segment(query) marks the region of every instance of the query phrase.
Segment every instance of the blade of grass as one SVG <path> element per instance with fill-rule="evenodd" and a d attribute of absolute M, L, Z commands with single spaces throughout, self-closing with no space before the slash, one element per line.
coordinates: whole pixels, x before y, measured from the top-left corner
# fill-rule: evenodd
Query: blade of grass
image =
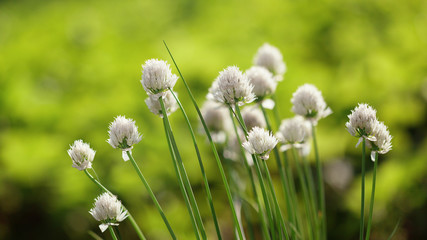
<path fill-rule="evenodd" d="M 372 221 L 373 210 L 374 204 L 375 195 L 376 177 L 377 168 L 378 156 L 378 152 L 375 152 L 375 159 L 374 164 L 372 185 L 371 196 L 369 212 L 368 223 L 367 222 L 366 240 L 369 240 L 370 236 L 371 227 Z"/>
<path fill-rule="evenodd" d="M 391 240 L 397 231 L 398 228 L 400 224 L 400 218 L 393 230 L 388 239 L 389 240 Z"/>
<path fill-rule="evenodd" d="M 110 226 L 108 226 L 108 228 L 112 237 L 114 240 L 118 240 L 112 227 Z"/>
<path fill-rule="evenodd" d="M 361 178 L 362 183 L 361 188 L 361 209 L 360 228 L 360 240 L 363 240 L 364 238 L 364 210 L 365 192 L 365 154 L 366 142 L 365 138 L 363 138 L 362 143 L 362 171 L 361 175 L 362 179 Z"/>

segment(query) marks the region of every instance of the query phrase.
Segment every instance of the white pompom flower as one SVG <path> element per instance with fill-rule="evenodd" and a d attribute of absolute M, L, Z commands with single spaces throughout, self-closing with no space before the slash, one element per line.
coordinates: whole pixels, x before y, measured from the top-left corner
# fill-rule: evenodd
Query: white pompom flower
<path fill-rule="evenodd" d="M 142 78 L 141 83 L 143 87 L 148 94 L 155 94 L 167 91 L 168 89 L 172 89 L 176 83 L 178 77 L 171 72 L 170 65 L 166 61 L 154 59 L 148 59 L 142 67 L 143 68 L 142 73 Z"/>
<path fill-rule="evenodd" d="M 266 124 L 264 116 L 261 110 L 260 109 L 253 106 L 249 106 L 242 109 L 242 115 L 243 119 L 248 131 L 257 126 L 257 127 L 264 128 L 266 127 Z"/>
<path fill-rule="evenodd" d="M 322 94 L 314 85 L 308 84 L 304 84 L 297 89 L 293 94 L 291 101 L 292 105 L 292 111 L 296 114 L 302 116 L 316 125 L 319 120 L 326 117 L 332 113 L 332 111 L 326 104 L 323 98 Z"/>
<path fill-rule="evenodd" d="M 134 144 L 136 144 L 141 141 L 142 137 L 139 133 L 136 125 L 134 119 L 128 119 L 123 116 L 117 116 L 113 122 L 109 126 L 109 132 L 108 130 L 109 138 L 107 141 L 113 148 L 118 148 L 122 149 L 122 156 L 125 161 L 129 160 L 126 152 L 131 150 Z"/>
<path fill-rule="evenodd" d="M 345 125 L 349 133 L 353 136 L 360 138 L 356 146 L 356 147 L 360 144 L 363 138 L 364 138 L 370 141 L 376 141 L 375 133 L 376 129 L 379 125 L 376 115 L 376 110 L 367 104 L 361 102 L 355 109 L 350 112 L 352 113 L 348 115 L 349 120 Z"/>
<path fill-rule="evenodd" d="M 303 117 L 299 116 L 295 116 L 295 117 L 288 119 L 283 120 L 276 135 L 280 142 L 284 144 L 280 148 L 281 151 L 286 151 L 292 147 L 297 148 L 301 148 L 305 152 L 309 151 L 309 147 L 308 140 L 311 136 L 311 131 L 309 122 L 304 119 Z"/>
<path fill-rule="evenodd" d="M 258 99 L 262 99 L 266 96 L 273 94 L 275 91 L 277 86 L 277 82 L 273 79 L 273 74 L 266 69 L 266 68 L 259 66 L 253 66 L 245 72 L 251 84 L 254 86 L 253 91 L 256 96 Z"/>
<path fill-rule="evenodd" d="M 128 213 L 123 207 L 121 201 L 118 200 L 116 196 L 112 195 L 106 192 L 97 197 L 95 200 L 94 206 L 89 212 L 96 220 L 102 222 L 99 227 L 103 233 L 109 226 L 118 226 L 120 221 L 121 222 L 128 217 Z"/>
<path fill-rule="evenodd" d="M 243 147 L 251 154 L 257 154 L 259 155 L 261 159 L 266 160 L 269 158 L 269 154 L 272 149 L 277 145 L 278 141 L 270 132 L 262 128 L 256 127 L 254 127 L 248 134 L 247 141 L 242 144 Z"/>
<path fill-rule="evenodd" d="M 207 100 L 203 105 L 201 109 L 201 113 L 210 132 L 212 139 L 215 143 L 225 143 L 227 139 L 227 134 L 232 131 L 232 123 L 229 116 L 229 110 L 223 105 L 213 101 Z"/>
<path fill-rule="evenodd" d="M 82 171 L 88 168 L 92 168 L 92 163 L 95 155 L 95 151 L 91 148 L 89 144 L 85 143 L 81 140 L 77 140 L 72 144 L 74 145 L 70 145 L 70 149 L 67 152 L 71 158 L 73 162 L 72 167 L 73 167 L 81 171 Z"/>
<path fill-rule="evenodd" d="M 386 125 L 382 122 L 377 121 L 377 125 L 375 128 L 374 135 L 376 139 L 375 141 L 370 142 L 370 144 L 372 148 L 371 157 L 372 161 L 375 161 L 375 153 L 384 154 L 388 153 L 392 148 L 392 142 L 391 144 L 392 137 Z"/>
<path fill-rule="evenodd" d="M 255 100 L 255 96 L 253 92 L 253 85 L 249 81 L 246 75 L 241 72 L 237 66 L 228 67 L 222 71 L 214 82 L 209 90 L 208 99 L 214 100 L 218 102 L 233 106 L 234 104 L 238 104 L 240 106 L 251 102 Z"/>
<path fill-rule="evenodd" d="M 161 94 L 157 94 L 149 95 L 149 96 L 145 101 L 149 109 L 152 113 L 157 115 L 163 118 L 163 114 L 160 102 L 159 103 L 159 98 L 161 97 L 165 106 L 166 111 L 168 116 L 172 113 L 176 111 L 178 108 L 178 104 L 175 98 L 171 92 L 169 91 L 168 91 Z M 174 92 L 175 96 L 177 96 L 177 92 Z"/>
<path fill-rule="evenodd" d="M 286 70 L 287 70 L 286 65 L 283 60 L 283 57 L 279 49 L 267 43 L 264 43 L 258 50 L 254 58 L 254 63 L 255 65 L 264 67 L 270 71 L 274 76 L 275 81 L 281 81 L 283 78 L 283 74 L 285 74 Z"/>

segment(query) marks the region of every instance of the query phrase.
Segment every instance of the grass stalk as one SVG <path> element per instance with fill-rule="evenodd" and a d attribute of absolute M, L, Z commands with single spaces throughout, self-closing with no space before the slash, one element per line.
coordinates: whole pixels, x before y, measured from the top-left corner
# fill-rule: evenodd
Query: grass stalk
<path fill-rule="evenodd" d="M 317 239 L 321 239 L 322 235 L 322 230 L 319 221 L 317 213 L 318 213 L 318 208 L 316 199 L 318 199 L 317 195 L 316 194 L 315 187 L 312 170 L 311 171 L 310 165 L 306 157 L 302 156 L 303 165 L 305 177 L 307 181 L 309 197 L 310 201 L 312 205 L 312 211 L 315 227 L 316 225 L 316 231 Z"/>
<path fill-rule="evenodd" d="M 364 238 L 364 211 L 365 193 L 365 155 L 366 141 L 364 137 L 362 140 L 362 168 L 361 173 L 362 177 L 361 182 L 362 182 L 361 189 L 361 209 L 360 228 L 360 240 L 363 240 Z"/>
<path fill-rule="evenodd" d="M 108 228 L 113 239 L 114 240 L 118 240 L 116 235 L 112 227 L 110 226 L 108 226 Z"/>
<path fill-rule="evenodd" d="M 372 221 L 373 210 L 374 204 L 375 195 L 376 177 L 377 168 L 378 160 L 378 152 L 375 152 L 375 159 L 374 164 L 372 185 L 371 196 L 369 212 L 368 223 L 367 222 L 366 240 L 369 240 L 370 236 L 371 227 Z"/>
<path fill-rule="evenodd" d="M 244 236 L 242 229 L 240 227 L 238 220 L 231 193 L 229 185 L 221 162 L 215 145 L 213 141 L 208 128 L 201 113 L 200 109 L 197 104 L 193 95 L 187 83 L 182 75 L 180 70 L 169 49 L 165 41 L 163 41 L 166 48 L 179 74 L 184 84 L 188 94 L 190 97 L 198 115 L 201 121 L 205 132 L 207 136 L 212 150 L 214 154 L 215 159 L 220 172 L 221 177 L 225 187 L 230 208 L 232 213 L 233 219 L 234 224 L 237 229 L 238 234 L 240 239 L 243 240 Z"/>

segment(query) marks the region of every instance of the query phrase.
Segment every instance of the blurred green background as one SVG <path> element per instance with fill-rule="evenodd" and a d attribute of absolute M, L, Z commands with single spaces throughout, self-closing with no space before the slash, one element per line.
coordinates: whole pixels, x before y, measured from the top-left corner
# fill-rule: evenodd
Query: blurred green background
<path fill-rule="evenodd" d="M 372 239 L 386 239 L 400 218 L 400 226 L 394 239 L 426 239 L 427 191 L 427 143 L 426 139 L 427 61 L 427 1 L 417 0 L 373 0 L 219 1 L 163 0 L 151 1 L 96 1 L 8 1 L 2 0 L 0 7 L 0 239 L 90 239 L 89 230 L 109 239 L 109 235 L 100 233 L 96 221 L 87 213 L 99 191 L 83 173 L 71 167 L 71 161 L 66 151 L 74 140 L 81 138 L 96 150 L 94 167 L 102 181 L 127 205 L 149 239 L 168 239 L 166 228 L 130 164 L 122 161 L 120 152 L 106 144 L 108 124 L 119 114 L 135 119 L 144 138 L 132 151 L 155 192 L 180 239 L 193 239 L 192 230 L 170 161 L 160 118 L 150 113 L 144 102 L 146 95 L 140 83 L 142 62 L 150 58 L 170 60 L 161 40 L 166 40 L 200 105 L 204 102 L 207 90 L 219 71 L 230 65 L 237 65 L 243 70 L 251 67 L 253 55 L 264 42 L 277 46 L 282 52 L 288 67 L 285 80 L 278 85 L 278 106 L 282 117 L 292 117 L 290 99 L 297 86 L 307 83 L 316 84 L 335 114 L 319 122 L 318 133 L 321 157 L 327 168 L 337 162 L 346 162 L 354 176 L 344 187 L 337 187 L 331 180 L 326 189 L 329 239 L 357 239 L 359 228 L 360 150 L 354 147 L 357 140 L 348 134 L 344 125 L 351 110 L 360 102 L 368 103 L 378 110 L 378 117 L 388 125 L 393 136 L 393 151 L 380 157 Z M 182 115 L 178 112 L 170 116 L 209 233 L 214 237 L 214 229 L 205 198 L 202 181 L 191 142 Z M 198 135 L 224 236 L 232 236 L 231 219 L 224 190 L 217 166 L 203 136 Z M 195 125 L 199 126 L 195 113 L 179 79 L 175 88 Z M 124 239 L 136 239 L 129 221 L 120 224 Z M 368 162 L 368 186 L 373 163 Z"/>

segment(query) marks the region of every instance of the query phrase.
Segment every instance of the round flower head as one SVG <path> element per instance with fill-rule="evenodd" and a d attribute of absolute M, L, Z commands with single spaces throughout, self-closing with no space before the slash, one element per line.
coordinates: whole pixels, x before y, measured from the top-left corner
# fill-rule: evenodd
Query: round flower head
<path fill-rule="evenodd" d="M 267 70 L 266 68 L 259 66 L 254 66 L 252 67 L 246 71 L 246 74 L 251 84 L 254 86 L 253 91 L 257 98 L 262 99 L 262 98 L 275 92 L 277 84 L 277 83 L 274 79 L 272 73 Z"/>
<path fill-rule="evenodd" d="M 95 154 L 94 150 L 90 148 L 89 144 L 85 143 L 81 140 L 77 140 L 72 144 L 74 145 L 70 145 L 70 149 L 67 152 L 71 158 L 73 162 L 72 167 L 73 167 L 81 171 L 86 169 L 88 168 L 92 168 L 92 162 L 94 158 Z"/>
<path fill-rule="evenodd" d="M 272 149 L 277 145 L 278 141 L 270 132 L 262 128 L 256 127 L 255 127 L 249 132 L 248 136 L 247 141 L 242 144 L 243 147 L 251 154 L 259 154 L 261 159 L 266 160 L 269 158 L 269 154 Z"/>
<path fill-rule="evenodd" d="M 172 113 L 176 111 L 178 109 L 178 105 L 176 100 L 173 95 L 170 91 L 168 91 L 161 94 L 157 94 L 149 95 L 149 96 L 145 101 L 150 111 L 155 114 L 163 118 L 163 115 L 161 105 L 158 98 L 162 97 L 165 107 L 168 116 Z M 177 92 L 174 92 L 175 96 L 177 96 Z"/>
<path fill-rule="evenodd" d="M 309 123 L 301 116 L 296 116 L 293 118 L 283 120 L 276 135 L 277 137 L 284 145 L 281 146 L 280 150 L 285 151 L 293 147 L 297 148 L 301 148 L 308 147 L 304 145 L 307 141 L 311 134 L 310 127 Z"/>
<path fill-rule="evenodd" d="M 358 143 L 356 146 L 361 142 L 362 138 L 364 138 L 371 141 L 375 141 L 377 139 L 374 135 L 377 126 L 379 126 L 378 121 L 376 115 L 376 110 L 370 106 L 366 104 L 359 104 L 355 109 L 350 112 L 352 113 L 348 115 L 349 121 L 345 124 L 348 131 L 352 136 L 360 138 Z"/>
<path fill-rule="evenodd" d="M 258 50 L 254 58 L 254 63 L 255 65 L 264 67 L 270 71 L 276 77 L 274 77 L 276 81 L 280 81 L 283 79 L 283 75 L 286 71 L 286 66 L 284 62 L 283 63 L 283 58 L 281 53 L 279 49 L 267 43 L 264 43 Z"/>
<path fill-rule="evenodd" d="M 220 72 L 219 76 L 217 78 L 209 90 L 208 98 L 216 101 L 222 103 L 229 105 L 233 105 L 236 103 L 240 106 L 246 103 L 249 103 L 255 100 L 255 96 L 253 92 L 253 85 L 249 81 L 245 74 L 240 71 L 238 67 L 232 66 Z"/>
<path fill-rule="evenodd" d="M 372 147 L 371 157 L 372 161 L 375 161 L 375 152 L 382 154 L 386 154 L 388 152 L 392 149 L 392 142 L 391 144 L 392 137 L 386 125 L 382 122 L 377 121 L 377 125 L 375 128 L 374 137 L 375 135 L 376 140 L 370 143 Z"/>
<path fill-rule="evenodd" d="M 148 59 L 142 67 L 143 69 L 142 74 L 142 78 L 141 83 L 145 90 L 149 94 L 155 94 L 166 91 L 174 86 L 178 78 L 175 74 L 172 74 L 170 66 L 166 61 L 154 59 Z"/>
<path fill-rule="evenodd" d="M 293 94 L 291 101 L 292 105 L 292 111 L 296 114 L 302 116 L 309 120 L 315 125 L 319 119 L 324 118 L 332 113 L 331 109 L 327 106 L 322 96 L 322 94 L 314 85 L 308 84 L 304 84 L 297 89 Z"/>
<path fill-rule="evenodd" d="M 122 149 L 122 156 L 125 161 L 129 160 L 128 156 L 127 156 L 126 152 L 131 150 L 134 144 L 138 143 L 142 138 L 138 131 L 138 129 L 135 124 L 135 120 L 125 118 L 124 116 L 117 116 L 113 122 L 109 126 L 109 139 L 106 141 L 114 148 L 118 148 Z"/>
<path fill-rule="evenodd" d="M 118 222 L 121 222 L 128 217 L 128 212 L 124 209 L 121 203 L 116 196 L 112 195 L 106 192 L 97 197 L 95 200 L 94 206 L 89 212 L 96 220 L 102 222 L 99 226 L 103 233 L 109 226 L 115 226 L 119 225 Z"/>
<path fill-rule="evenodd" d="M 261 110 L 257 108 L 250 106 L 251 107 L 247 107 L 243 108 L 242 112 L 242 116 L 245 124 L 248 130 L 249 131 L 256 126 L 261 128 L 265 128 L 266 126 L 266 124 L 264 116 Z"/>
<path fill-rule="evenodd" d="M 227 133 L 231 131 L 232 127 L 232 122 L 230 121 L 229 112 L 227 108 L 220 104 L 209 100 L 204 103 L 201 109 L 201 112 L 207 126 L 210 131 L 211 135 L 213 141 L 217 143 L 223 143 L 226 141 Z"/>

